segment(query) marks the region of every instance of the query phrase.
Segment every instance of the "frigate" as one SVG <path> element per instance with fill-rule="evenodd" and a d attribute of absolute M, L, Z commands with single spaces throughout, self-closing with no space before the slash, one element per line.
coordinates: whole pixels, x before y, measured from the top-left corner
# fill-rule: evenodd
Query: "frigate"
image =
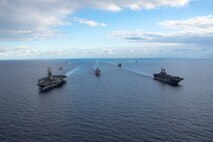
<path fill-rule="evenodd" d="M 101 70 L 97 67 L 96 71 L 95 69 L 95 74 L 96 76 L 100 76 L 101 74 Z"/>

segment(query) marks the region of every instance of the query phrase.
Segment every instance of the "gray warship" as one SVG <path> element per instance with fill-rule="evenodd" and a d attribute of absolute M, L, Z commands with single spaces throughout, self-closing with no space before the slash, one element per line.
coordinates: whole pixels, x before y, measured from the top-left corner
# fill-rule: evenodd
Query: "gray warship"
<path fill-rule="evenodd" d="M 37 84 L 39 87 L 40 92 L 46 92 L 52 90 L 54 88 L 60 87 L 67 82 L 66 81 L 67 76 L 65 75 L 53 75 L 53 73 L 51 69 L 52 68 L 48 68 L 47 75 L 47 77 L 42 78 L 38 80 L 38 84 Z"/>
<path fill-rule="evenodd" d="M 158 80 L 165 83 L 173 85 L 178 85 L 179 82 L 185 79 L 178 76 L 173 76 L 166 73 L 165 69 L 162 68 L 160 73 L 153 74 L 155 80 Z"/>
<path fill-rule="evenodd" d="M 122 64 L 120 62 L 117 66 L 121 68 L 122 66 Z"/>
<path fill-rule="evenodd" d="M 95 69 L 95 74 L 96 76 L 100 76 L 101 74 L 101 70 L 97 67 L 96 71 Z"/>

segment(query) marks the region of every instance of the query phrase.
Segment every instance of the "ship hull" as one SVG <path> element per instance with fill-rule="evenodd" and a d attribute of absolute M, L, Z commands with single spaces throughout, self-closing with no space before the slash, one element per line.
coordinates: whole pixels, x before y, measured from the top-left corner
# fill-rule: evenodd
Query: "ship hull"
<path fill-rule="evenodd" d="M 101 74 L 97 74 L 95 75 L 99 77 L 100 75 Z"/>
<path fill-rule="evenodd" d="M 120 69 L 122 66 L 122 64 L 120 63 L 117 65 Z"/>
<path fill-rule="evenodd" d="M 95 73 L 96 76 L 100 76 L 101 74 L 101 70 L 96 70 Z"/>
<path fill-rule="evenodd" d="M 165 83 L 176 86 L 178 86 L 180 81 L 174 80 L 170 80 L 162 79 L 158 77 L 154 77 L 154 80 L 157 80 L 162 82 Z"/>
<path fill-rule="evenodd" d="M 40 85 L 39 90 L 41 92 L 47 92 L 55 88 L 58 88 L 63 86 L 66 82 L 66 80 L 62 80 L 62 81 L 46 86 L 42 87 Z"/>
<path fill-rule="evenodd" d="M 102 74 L 100 73 L 95 73 L 96 76 L 100 76 Z"/>

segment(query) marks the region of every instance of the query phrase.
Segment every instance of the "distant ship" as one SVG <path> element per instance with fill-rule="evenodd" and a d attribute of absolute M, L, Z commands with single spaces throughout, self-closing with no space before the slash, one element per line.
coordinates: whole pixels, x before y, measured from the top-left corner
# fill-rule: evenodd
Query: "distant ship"
<path fill-rule="evenodd" d="M 100 76 L 101 74 L 101 70 L 97 67 L 96 71 L 95 69 L 95 74 L 96 76 Z"/>
<path fill-rule="evenodd" d="M 38 80 L 38 84 L 37 84 L 39 87 L 40 92 L 46 92 L 53 89 L 54 88 L 60 87 L 64 84 L 66 83 L 66 77 L 68 76 L 64 75 L 53 75 L 52 70 L 51 72 L 51 68 L 48 68 L 48 70 L 47 77 L 42 78 Z"/>
<path fill-rule="evenodd" d="M 160 73 L 154 74 L 153 75 L 155 80 L 158 80 L 165 83 L 173 85 L 178 85 L 179 82 L 185 79 L 177 76 L 173 76 L 166 73 L 165 69 L 162 68 Z"/>
<path fill-rule="evenodd" d="M 122 66 L 122 64 L 120 62 L 117 66 L 121 68 Z"/>
<path fill-rule="evenodd" d="M 64 68 L 60 67 L 59 70 L 62 70 Z"/>

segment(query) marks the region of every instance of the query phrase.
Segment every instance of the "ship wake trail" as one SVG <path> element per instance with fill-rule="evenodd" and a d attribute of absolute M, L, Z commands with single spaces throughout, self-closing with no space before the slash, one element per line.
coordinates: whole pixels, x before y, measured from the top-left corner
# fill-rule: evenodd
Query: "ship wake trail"
<path fill-rule="evenodd" d="M 100 66 L 97 60 L 93 63 L 93 69 L 95 69 Z"/>
<path fill-rule="evenodd" d="M 152 78 L 152 75 L 151 74 L 147 74 L 139 71 L 135 71 L 127 68 L 122 67 L 121 69 L 122 69 L 131 73 L 134 73 L 145 77 Z M 111 62 L 106 62 L 109 64 L 117 67 L 117 65 Z"/>
<path fill-rule="evenodd" d="M 66 73 L 67 77 L 68 77 L 74 73 L 79 70 L 79 68 L 75 68 L 71 70 Z"/>
<path fill-rule="evenodd" d="M 107 63 L 114 66 L 118 66 L 114 63 L 110 62 L 105 62 Z"/>
<path fill-rule="evenodd" d="M 125 70 L 129 72 L 137 74 L 145 77 L 152 78 L 154 77 L 150 74 L 148 74 L 138 71 L 134 71 L 126 68 L 122 68 Z"/>

